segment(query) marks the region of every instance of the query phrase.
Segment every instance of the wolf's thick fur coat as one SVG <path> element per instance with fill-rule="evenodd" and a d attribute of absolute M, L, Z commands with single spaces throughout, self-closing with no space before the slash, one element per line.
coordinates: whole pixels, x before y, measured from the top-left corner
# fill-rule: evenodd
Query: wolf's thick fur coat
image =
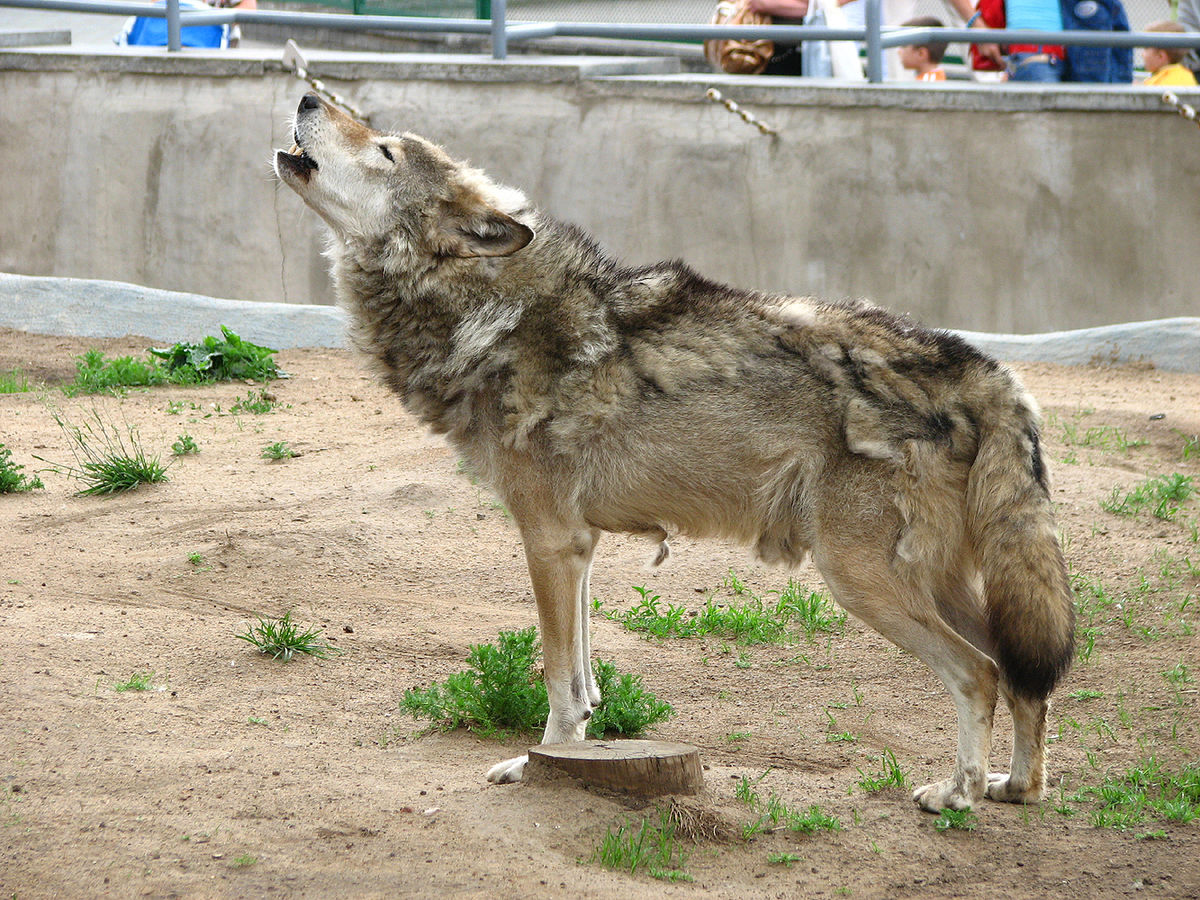
<path fill-rule="evenodd" d="M 945 683 L 957 707 L 960 746 L 951 778 L 918 788 L 913 797 L 924 809 L 964 808 L 983 798 L 1035 802 L 1043 794 L 1046 699 L 1072 660 L 1073 604 L 1063 558 L 1056 538 L 1034 403 L 1010 371 L 949 333 L 926 330 L 867 303 L 834 303 L 734 289 L 708 281 L 677 261 L 629 269 L 606 257 L 583 231 L 540 214 L 517 190 L 501 187 L 418 136 L 375 133 L 310 94 L 302 100 L 295 121 L 296 148 L 276 153 L 276 171 L 333 229 L 329 253 L 339 301 L 351 316 L 353 339 L 417 418 L 450 441 L 508 506 L 521 531 L 538 608 L 551 710 L 543 742 L 579 740 L 599 698 L 589 662 L 588 573 L 601 532 L 643 533 L 659 540 L 662 561 L 670 535 L 721 536 L 752 545 L 764 561 L 796 566 L 810 554 L 839 604 L 929 665 Z M 1013 711 L 1015 739 L 1010 774 L 988 774 L 993 711 L 1001 693 Z M 494 766 L 492 781 L 518 780 L 525 757 Z"/>

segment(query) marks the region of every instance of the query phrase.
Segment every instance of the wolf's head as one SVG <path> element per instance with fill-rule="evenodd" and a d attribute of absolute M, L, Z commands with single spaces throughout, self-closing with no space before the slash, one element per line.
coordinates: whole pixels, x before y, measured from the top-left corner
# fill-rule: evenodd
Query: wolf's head
<path fill-rule="evenodd" d="M 385 257 L 408 260 L 507 256 L 524 248 L 534 237 L 532 230 L 513 217 L 527 205 L 521 192 L 495 185 L 479 172 L 456 162 L 437 146 L 413 134 L 396 135 L 377 132 L 355 121 L 313 94 L 307 94 L 300 102 L 295 118 L 293 149 L 276 151 L 274 172 L 326 221 L 341 241 L 386 247 Z"/>

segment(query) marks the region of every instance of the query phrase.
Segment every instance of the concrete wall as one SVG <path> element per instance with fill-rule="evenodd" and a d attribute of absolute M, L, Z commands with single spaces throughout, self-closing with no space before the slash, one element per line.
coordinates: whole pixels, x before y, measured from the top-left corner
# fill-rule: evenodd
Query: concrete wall
<path fill-rule="evenodd" d="M 1072 85 L 1046 91 L 966 84 L 938 88 L 814 85 L 798 81 L 664 74 L 670 62 L 531 58 L 503 64 L 470 58 L 313 54 L 310 70 L 371 115 L 376 127 L 417 131 L 525 191 L 545 210 L 588 228 L 610 251 L 633 263 L 677 255 L 711 277 L 746 286 L 831 296 L 865 296 L 939 326 L 998 332 L 1034 332 L 1200 313 L 1196 277 L 1200 238 L 1200 131 L 1165 107 L 1153 89 L 1086 91 Z M 246 50 L 217 55 L 120 52 L 81 55 L 66 49 L 0 51 L 0 272 L 119 280 L 228 298 L 296 303 L 330 302 L 319 221 L 270 175 L 272 148 L 290 144 L 287 119 L 306 87 L 271 58 Z M 777 129 L 779 138 L 766 137 L 703 95 L 714 84 Z"/>

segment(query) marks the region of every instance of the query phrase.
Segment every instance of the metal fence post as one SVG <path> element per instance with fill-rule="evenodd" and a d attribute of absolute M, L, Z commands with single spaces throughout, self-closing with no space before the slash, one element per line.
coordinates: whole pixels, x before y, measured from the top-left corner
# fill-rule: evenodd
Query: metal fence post
<path fill-rule="evenodd" d="M 867 62 L 867 75 L 869 83 L 881 83 L 883 79 L 883 67 L 881 39 L 882 13 L 882 0 L 866 0 L 865 17 Z"/>
<path fill-rule="evenodd" d="M 491 0 L 491 27 L 492 53 L 493 59 L 500 60 L 506 59 L 507 53 L 506 12 L 506 0 Z"/>
<path fill-rule="evenodd" d="M 168 42 L 167 46 L 168 52 L 176 52 L 181 50 L 181 28 L 179 0 L 167 0 L 167 32 Z"/>

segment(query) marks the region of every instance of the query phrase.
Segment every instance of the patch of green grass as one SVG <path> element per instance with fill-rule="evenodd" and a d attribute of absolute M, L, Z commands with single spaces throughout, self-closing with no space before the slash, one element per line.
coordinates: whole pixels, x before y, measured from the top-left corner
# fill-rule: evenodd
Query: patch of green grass
<path fill-rule="evenodd" d="M 264 654 L 287 663 L 298 653 L 324 659 L 343 652 L 338 648 L 332 646 L 321 639 L 321 629 L 315 626 L 304 628 L 293 621 L 289 610 L 280 619 L 274 619 L 259 617 L 257 625 L 247 627 L 246 632 L 235 635 L 236 638 L 248 642 Z"/>
<path fill-rule="evenodd" d="M 152 671 L 143 673 L 139 672 L 135 673 L 126 681 L 114 683 L 113 688 L 117 692 L 121 693 L 128 692 L 139 692 L 151 690 L 154 687 L 153 682 L 154 674 Z"/>
<path fill-rule="evenodd" d="M 76 375 L 74 383 L 64 386 L 63 391 L 69 396 L 80 394 L 115 393 L 126 387 L 141 387 L 161 385 L 168 382 L 167 373 L 154 361 L 141 361 L 129 356 L 107 359 L 102 351 L 93 348 L 76 358 Z"/>
<path fill-rule="evenodd" d="M 35 456 L 39 461 L 48 462 L 51 470 L 80 481 L 84 486 L 76 493 L 90 496 L 114 494 L 134 489 L 141 485 L 168 481 L 165 467 L 159 463 L 159 456 L 151 456 L 141 447 L 135 426 L 126 425 L 124 430 L 105 422 L 95 409 L 82 426 L 74 425 L 57 413 L 51 414 L 68 439 L 75 464 L 56 464 Z"/>
<path fill-rule="evenodd" d="M 1108 775 L 1100 787 L 1084 789 L 1080 795 L 1093 797 L 1098 802 L 1090 817 L 1093 825 L 1124 830 L 1144 824 L 1152 818 L 1184 824 L 1200 818 L 1200 764 L 1195 763 L 1185 766 L 1176 774 L 1165 769 L 1154 756 L 1143 760 L 1122 774 Z"/>
<path fill-rule="evenodd" d="M 687 855 L 677 836 L 675 825 L 667 809 L 660 809 L 658 824 L 644 817 L 639 824 L 627 822 L 609 829 L 589 860 L 611 870 L 634 874 L 642 869 L 653 878 L 673 882 L 694 880 L 686 871 Z"/>
<path fill-rule="evenodd" d="M 810 643 L 820 631 L 839 631 L 844 628 L 845 614 L 837 611 L 829 598 L 819 592 L 808 590 L 791 579 L 782 591 L 772 592 L 777 597 L 773 604 L 750 592 L 731 570 L 724 586 L 734 595 L 722 602 L 716 596 L 710 597 L 703 608 L 693 615 L 684 606 L 664 602 L 661 597 L 645 587 L 634 586 L 641 600 L 627 611 L 604 611 L 606 617 L 625 626 L 628 630 L 659 638 L 674 637 L 684 638 L 713 636 L 748 644 L 791 642 L 793 638 L 793 626 L 798 626 Z M 744 668 L 748 661 L 743 657 L 741 663 Z"/>
<path fill-rule="evenodd" d="M 253 866 L 258 862 L 257 858 L 249 854 L 241 854 L 233 858 L 231 865 L 234 868 L 248 868 Z"/>
<path fill-rule="evenodd" d="M 857 785 L 865 792 L 874 793 L 894 788 L 905 789 L 909 786 L 910 782 L 908 775 L 903 771 L 891 749 L 884 748 L 879 760 L 882 767 L 881 771 L 868 774 L 861 767 L 857 769 L 861 777 Z"/>
<path fill-rule="evenodd" d="M 1194 456 L 1200 456 L 1200 435 L 1188 435 L 1182 432 L 1176 432 L 1182 438 L 1183 442 L 1181 453 L 1181 460 L 1187 460 Z"/>
<path fill-rule="evenodd" d="M 802 811 L 789 808 L 778 795 L 772 793 L 764 800 L 753 788 L 768 774 L 764 772 L 762 776 L 752 781 L 743 775 L 735 789 L 735 797 L 746 804 L 758 818 L 742 827 L 743 837 L 748 840 L 759 834 L 783 830 L 810 834 L 819 831 L 840 831 L 842 826 L 837 817 L 824 813 L 816 803 Z"/>
<path fill-rule="evenodd" d="M 957 810 L 945 808 L 940 811 L 934 822 L 934 827 L 940 832 L 955 830 L 973 831 L 977 824 L 977 817 L 972 809 Z"/>
<path fill-rule="evenodd" d="M 243 398 L 239 398 L 230 408 L 230 413 L 235 415 L 241 413 L 260 415 L 272 412 L 279 404 L 274 395 L 261 389 L 257 391 L 251 391 Z"/>
<path fill-rule="evenodd" d="M 43 489 L 44 485 L 37 475 L 29 476 L 22 474 L 24 466 L 13 462 L 11 450 L 0 442 L 0 493 L 15 493 L 26 492 L 36 489 Z"/>
<path fill-rule="evenodd" d="M 8 372 L 0 372 L 0 394 L 7 394 L 22 393 L 31 391 L 32 387 L 26 376 L 19 370 L 13 370 Z"/>
<path fill-rule="evenodd" d="M 801 861 L 802 857 L 797 854 L 784 852 L 776 852 L 768 855 L 768 863 L 774 865 L 780 865 L 789 868 L 796 863 Z"/>
<path fill-rule="evenodd" d="M 172 445 L 172 453 L 176 456 L 181 456 L 198 453 L 199 449 L 194 439 L 190 434 L 182 433 Z"/>
<path fill-rule="evenodd" d="M 1170 521 L 1174 519 L 1181 507 L 1195 492 L 1194 476 L 1173 473 L 1150 478 L 1128 491 L 1115 487 L 1107 499 L 1100 501 L 1101 508 L 1113 514 L 1128 517 L 1136 517 L 1143 509 L 1150 508 L 1156 518 Z"/>
<path fill-rule="evenodd" d="M 279 441 L 264 446 L 261 453 L 262 458 L 276 461 L 294 458 L 300 455 L 297 451 L 293 450 L 286 441 Z"/>
<path fill-rule="evenodd" d="M 1090 689 L 1080 689 L 1070 693 L 1068 696 L 1078 701 L 1084 701 L 1096 699 L 1103 699 L 1105 695 L 1102 691 Z"/>
<path fill-rule="evenodd" d="M 463 728 L 485 735 L 501 735 L 510 732 L 533 732 L 545 725 L 549 712 L 546 686 L 535 670 L 539 647 L 535 628 L 515 632 L 501 631 L 496 644 L 471 645 L 467 659 L 470 669 L 450 675 L 444 682 L 406 691 L 399 707 L 417 718 L 427 719 L 444 730 Z M 598 737 L 608 734 L 637 735 L 674 714 L 674 709 L 644 689 L 639 676 L 619 673 L 613 665 L 597 658 L 592 667 L 603 700 L 588 722 L 588 736 Z"/>

